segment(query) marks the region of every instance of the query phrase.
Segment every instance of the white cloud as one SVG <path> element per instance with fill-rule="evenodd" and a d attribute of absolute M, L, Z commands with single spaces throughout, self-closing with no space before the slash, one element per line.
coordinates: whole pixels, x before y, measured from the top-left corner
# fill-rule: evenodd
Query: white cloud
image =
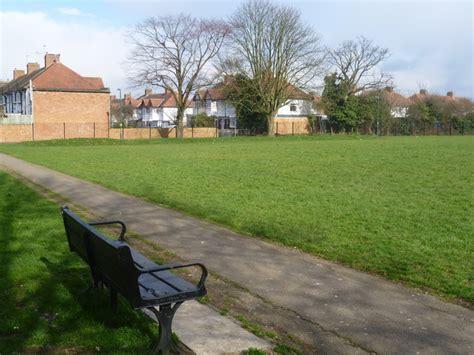
<path fill-rule="evenodd" d="M 122 28 L 117 28 L 94 21 L 90 21 L 86 23 L 62 22 L 53 19 L 43 12 L 0 12 L 0 79 L 11 79 L 13 68 L 25 68 L 27 62 L 39 62 L 42 66 L 44 62 L 44 51 L 61 54 L 61 62 L 80 74 L 84 76 L 95 76 L 102 77 L 106 86 L 110 87 L 113 92 L 120 86 L 123 91 L 126 80 L 126 74 L 123 69 L 122 64 L 126 57 L 127 51 Z"/>
<path fill-rule="evenodd" d="M 76 8 L 64 7 L 58 9 L 59 12 L 66 15 L 79 16 L 82 14 L 80 10 Z"/>

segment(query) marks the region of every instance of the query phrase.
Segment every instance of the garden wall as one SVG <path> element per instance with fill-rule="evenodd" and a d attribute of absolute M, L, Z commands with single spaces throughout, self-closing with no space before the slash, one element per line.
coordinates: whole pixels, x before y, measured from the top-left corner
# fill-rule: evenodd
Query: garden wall
<path fill-rule="evenodd" d="M 297 119 L 289 117 L 287 118 L 283 117 L 275 118 L 275 131 L 277 135 L 281 135 L 304 134 L 309 134 L 308 124 L 308 120 L 305 118 L 299 118 Z"/>
<path fill-rule="evenodd" d="M 145 139 L 176 138 L 176 129 L 156 128 L 109 128 L 107 123 L 98 123 L 92 122 L 90 123 L 45 123 L 23 124 L 0 124 L 0 143 L 10 143 L 27 141 L 60 139 L 83 138 L 100 138 L 123 139 Z M 212 127 L 210 128 L 184 128 L 184 138 L 203 138 L 216 137 L 216 129 Z"/>

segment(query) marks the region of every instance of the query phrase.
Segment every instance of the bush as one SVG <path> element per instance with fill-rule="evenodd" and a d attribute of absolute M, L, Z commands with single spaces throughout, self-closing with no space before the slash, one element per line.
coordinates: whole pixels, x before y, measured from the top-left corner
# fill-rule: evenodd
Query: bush
<path fill-rule="evenodd" d="M 198 114 L 193 116 L 191 120 L 191 125 L 194 127 L 213 127 L 215 126 L 216 116 L 208 116 L 208 115 L 204 113 L 200 113 Z"/>

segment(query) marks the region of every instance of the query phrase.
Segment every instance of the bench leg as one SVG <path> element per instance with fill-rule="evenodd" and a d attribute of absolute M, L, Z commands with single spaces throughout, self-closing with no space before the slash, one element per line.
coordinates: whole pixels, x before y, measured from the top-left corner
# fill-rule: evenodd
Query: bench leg
<path fill-rule="evenodd" d="M 157 342 L 153 345 L 152 349 L 152 353 L 157 353 L 161 351 L 161 355 L 169 355 L 172 342 L 172 321 L 175 313 L 178 308 L 183 302 L 176 302 L 173 306 L 169 304 L 160 306 L 159 311 L 152 307 L 148 308 L 155 314 L 157 320 L 159 324 L 159 337 Z"/>

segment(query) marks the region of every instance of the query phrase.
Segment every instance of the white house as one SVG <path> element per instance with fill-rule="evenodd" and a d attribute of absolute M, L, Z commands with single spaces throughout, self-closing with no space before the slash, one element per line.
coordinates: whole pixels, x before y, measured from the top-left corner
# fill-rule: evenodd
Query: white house
<path fill-rule="evenodd" d="M 153 94 L 150 90 L 146 90 L 145 93 L 142 97 L 138 98 L 141 102 L 138 106 L 136 115 L 138 122 L 141 122 L 145 125 L 150 127 L 167 128 L 171 128 L 175 126 L 175 122 L 177 115 L 176 101 L 171 93 L 166 91 L 163 93 L 157 94 Z M 187 116 L 192 114 L 193 112 L 190 101 L 184 113 L 183 124 L 186 125 Z"/>
<path fill-rule="evenodd" d="M 225 89 L 226 81 L 211 88 L 198 91 L 193 98 L 193 114 L 205 113 L 209 116 L 215 116 L 218 127 L 222 129 L 235 128 L 237 123 L 236 115 L 236 111 L 233 105 L 228 98 Z M 291 86 L 292 95 L 286 104 L 279 109 L 276 118 L 281 119 L 299 119 L 306 118 L 311 113 L 315 112 L 313 107 L 314 97 L 295 87 Z"/>
<path fill-rule="evenodd" d="M 391 116 L 395 118 L 403 118 L 407 117 L 409 108 L 413 103 L 412 99 L 407 98 L 402 95 L 398 93 L 394 92 L 392 87 L 386 87 L 383 93 L 385 97 L 389 103 L 391 110 Z"/>

